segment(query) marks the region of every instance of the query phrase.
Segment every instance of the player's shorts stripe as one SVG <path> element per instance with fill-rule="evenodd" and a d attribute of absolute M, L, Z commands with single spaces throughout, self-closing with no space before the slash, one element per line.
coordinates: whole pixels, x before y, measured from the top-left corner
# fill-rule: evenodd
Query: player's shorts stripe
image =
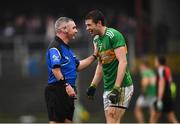
<path fill-rule="evenodd" d="M 114 107 L 118 108 L 127 109 L 127 107 L 120 106 L 110 105 L 110 107 Z"/>

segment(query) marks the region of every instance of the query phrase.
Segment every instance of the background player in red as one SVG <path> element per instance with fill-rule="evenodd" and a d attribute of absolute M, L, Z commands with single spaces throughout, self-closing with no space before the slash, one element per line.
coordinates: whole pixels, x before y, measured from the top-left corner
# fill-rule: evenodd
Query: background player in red
<path fill-rule="evenodd" d="M 166 114 L 168 121 L 172 123 L 177 123 L 177 121 L 176 117 L 174 113 L 173 106 L 173 101 L 171 93 L 170 86 L 172 81 L 172 77 L 170 68 L 166 65 L 166 60 L 164 56 L 157 56 L 155 60 L 155 65 L 157 69 L 157 79 L 156 86 L 157 84 L 156 95 L 157 99 L 156 100 L 154 103 L 154 110 L 152 115 L 150 119 L 150 122 L 153 123 L 157 122 L 160 117 L 162 114 Z"/>

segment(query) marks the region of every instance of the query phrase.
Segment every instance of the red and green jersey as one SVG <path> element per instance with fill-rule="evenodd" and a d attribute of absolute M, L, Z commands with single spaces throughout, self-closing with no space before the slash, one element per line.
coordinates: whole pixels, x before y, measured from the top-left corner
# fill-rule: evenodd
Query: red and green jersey
<path fill-rule="evenodd" d="M 103 69 L 103 73 L 104 89 L 105 91 L 110 90 L 112 89 L 115 83 L 117 75 L 118 66 L 119 62 L 116 57 L 115 54 L 114 49 L 118 48 L 119 47 L 126 47 L 125 39 L 124 38 L 122 34 L 118 31 L 112 28 L 106 28 L 106 30 L 103 36 L 96 35 L 94 38 L 94 42 L 98 44 L 97 45 L 99 50 L 99 60 L 101 61 Z M 125 74 L 123 81 L 121 85 L 122 87 L 126 87 L 132 85 L 132 79 L 129 71 L 127 66 Z"/>

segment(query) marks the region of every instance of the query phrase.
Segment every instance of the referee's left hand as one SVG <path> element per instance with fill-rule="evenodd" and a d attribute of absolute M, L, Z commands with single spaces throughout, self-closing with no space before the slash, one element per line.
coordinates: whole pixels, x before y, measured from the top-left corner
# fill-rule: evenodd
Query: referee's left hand
<path fill-rule="evenodd" d="M 68 85 L 67 87 L 66 85 L 66 90 L 67 94 L 71 97 L 75 97 L 76 95 L 76 94 L 74 90 L 71 86 L 72 85 Z"/>

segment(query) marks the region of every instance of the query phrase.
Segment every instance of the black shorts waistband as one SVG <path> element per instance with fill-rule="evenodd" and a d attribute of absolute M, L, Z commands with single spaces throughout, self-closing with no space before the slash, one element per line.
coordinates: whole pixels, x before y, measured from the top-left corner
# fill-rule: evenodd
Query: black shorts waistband
<path fill-rule="evenodd" d="M 63 87 L 64 83 L 60 82 L 54 82 L 52 83 L 48 83 L 48 86 L 57 85 L 62 85 Z"/>
<path fill-rule="evenodd" d="M 60 81 L 57 82 L 49 83 L 48 86 L 65 86 L 63 82 L 58 82 Z M 76 86 L 73 86 L 71 85 L 72 88 L 76 89 Z"/>

